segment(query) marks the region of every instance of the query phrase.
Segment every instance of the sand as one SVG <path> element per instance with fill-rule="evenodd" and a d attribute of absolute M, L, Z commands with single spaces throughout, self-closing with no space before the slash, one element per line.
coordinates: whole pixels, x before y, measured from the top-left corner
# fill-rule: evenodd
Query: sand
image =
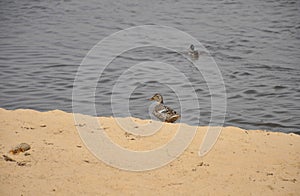
<path fill-rule="evenodd" d="M 206 155 L 202 157 L 198 156 L 199 147 L 208 127 L 197 127 L 197 133 L 192 142 L 182 155 L 167 165 L 153 170 L 140 172 L 126 171 L 110 166 L 96 158 L 83 143 L 76 128 L 83 125 L 75 123 L 72 114 L 63 112 L 58 110 L 46 112 L 41 112 L 30 110 L 18 110 L 12 111 L 0 109 L 1 128 L 0 133 L 0 152 L 1 156 L 0 163 L 0 195 L 122 195 L 236 195 L 300 195 L 300 136 L 293 134 L 289 134 L 256 130 L 247 131 L 236 127 L 224 127 L 220 136 L 213 149 Z M 137 136 L 124 132 L 112 117 L 101 117 L 103 128 L 108 136 L 122 147 L 138 151 L 152 149 L 165 143 L 174 136 L 174 129 L 180 125 L 179 123 L 173 124 L 166 123 L 158 133 L 148 136 Z M 30 150 L 14 155 L 8 153 L 13 147 L 24 142 L 31 146 Z M 146 124 L 150 121 L 131 118 L 124 118 L 123 122 L 132 120 L 140 124 Z M 5 161 L 3 155 L 10 157 L 15 161 Z M 182 125 L 187 129 L 192 127 L 186 125 Z"/>

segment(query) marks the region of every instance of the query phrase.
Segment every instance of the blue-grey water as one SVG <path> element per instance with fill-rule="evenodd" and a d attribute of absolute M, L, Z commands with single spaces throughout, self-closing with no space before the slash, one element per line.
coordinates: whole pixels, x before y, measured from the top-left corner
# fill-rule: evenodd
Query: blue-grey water
<path fill-rule="evenodd" d="M 8 109 L 28 108 L 43 111 L 58 109 L 72 113 L 72 89 L 77 70 L 82 60 L 91 48 L 101 40 L 115 32 L 135 26 L 157 24 L 176 28 L 191 35 L 200 41 L 217 63 L 223 77 L 226 89 L 227 99 L 227 108 L 225 122 L 225 126 L 236 126 L 247 129 L 263 129 L 272 131 L 293 132 L 300 132 L 300 1 L 295 0 L 283 1 L 274 0 L 262 1 L 212 1 L 208 0 L 198 1 L 133 1 L 129 0 L 115 1 L 92 1 L 68 0 L 62 1 L 0 0 L 0 94 L 0 107 Z M 146 47 L 129 50 L 114 60 L 99 79 L 95 96 L 97 112 L 99 116 L 111 116 L 112 112 L 110 104 L 113 86 L 120 75 L 131 66 L 140 62 L 155 60 L 164 61 L 178 66 L 184 62 L 179 56 L 163 48 Z M 148 108 L 151 103 L 146 100 L 156 92 L 163 93 L 166 104 L 187 115 L 186 123 L 194 124 L 194 117 L 187 108 L 181 108 L 175 93 L 168 86 L 161 83 L 161 78 L 164 74 L 173 75 L 167 72 L 152 78 L 148 78 L 148 83 L 137 83 L 129 101 L 131 115 L 140 118 L 150 118 Z M 206 84 L 197 71 L 192 69 L 182 69 L 197 92 L 199 108 L 194 108 L 201 111 L 200 125 L 208 125 L 210 120 L 211 96 Z M 179 81 L 178 88 L 184 88 L 185 84 Z M 189 100 L 191 95 L 187 94 L 184 100 Z M 143 73 L 152 70 L 138 70 Z M 120 103 L 127 101 L 119 99 Z M 185 50 L 188 45 L 182 46 Z"/>

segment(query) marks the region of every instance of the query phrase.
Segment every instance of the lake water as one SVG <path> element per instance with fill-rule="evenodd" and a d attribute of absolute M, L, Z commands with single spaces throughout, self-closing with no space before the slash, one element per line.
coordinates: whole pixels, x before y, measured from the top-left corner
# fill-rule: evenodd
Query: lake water
<path fill-rule="evenodd" d="M 0 94 L 0 107 L 8 109 L 28 108 L 43 111 L 58 109 L 72 113 L 72 89 L 77 70 L 82 60 L 91 48 L 101 40 L 110 35 L 121 30 L 136 26 L 157 24 L 176 28 L 189 34 L 200 41 L 216 62 L 221 72 L 226 89 L 227 105 L 224 126 L 236 126 L 246 129 L 261 129 L 286 132 L 299 132 L 300 122 L 300 1 L 279 1 L 275 0 L 263 1 L 189 1 L 129 1 L 81 1 L 77 0 L 59 1 L 11 1 L 1 0 L 0 5 Z M 151 102 L 147 101 L 154 93 L 159 92 L 164 95 L 165 103 L 177 110 L 184 116 L 183 122 L 194 125 L 208 125 L 210 121 L 211 95 L 203 77 L 181 56 L 162 48 L 148 46 L 124 52 L 110 64 L 99 79 L 95 95 L 97 116 L 112 116 L 111 101 L 112 91 L 117 79 L 133 65 L 144 62 L 158 61 L 171 64 L 186 75 L 197 95 L 198 106 L 193 108 L 181 107 L 174 89 L 163 83 L 163 77 L 177 75 L 163 66 L 153 64 L 153 69 L 148 66 L 141 66 L 133 72 L 132 76 L 149 81 L 144 83 L 128 81 L 128 86 L 134 87 L 129 100 L 130 115 L 144 119 L 150 118 L 149 109 Z M 172 77 L 169 81 L 178 89 L 188 88 L 185 82 Z M 189 93 L 182 95 L 185 102 L 193 102 Z M 160 74 L 149 75 L 145 74 L 161 68 Z M 117 95 L 116 102 L 120 103 L 128 101 Z M 119 116 L 128 116 L 119 109 L 114 115 Z M 198 110 L 201 114 L 198 122 L 196 115 Z M 189 45 L 182 45 L 182 50 L 188 49 Z"/>

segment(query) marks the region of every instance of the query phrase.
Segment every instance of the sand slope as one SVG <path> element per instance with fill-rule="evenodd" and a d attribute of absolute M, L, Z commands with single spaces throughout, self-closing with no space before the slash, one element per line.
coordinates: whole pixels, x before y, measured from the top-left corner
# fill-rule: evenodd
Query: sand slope
<path fill-rule="evenodd" d="M 11 111 L 0 109 L 1 128 L 0 133 L 0 154 L 13 158 L 16 162 L 10 162 L 0 158 L 0 195 L 97 195 L 158 195 L 252 195 L 300 195 L 300 136 L 293 134 L 276 133 L 261 131 L 247 131 L 233 127 L 224 128 L 218 141 L 212 150 L 204 157 L 198 157 L 198 151 L 207 127 L 197 127 L 197 134 L 192 143 L 184 153 L 176 160 L 161 168 L 143 172 L 132 172 L 120 170 L 109 166 L 100 161 L 91 154 L 84 145 L 79 136 L 72 115 L 58 110 L 43 113 L 31 110 L 21 110 Z M 161 131 L 154 135 L 147 137 L 140 137 L 126 134 L 118 126 L 113 118 L 101 118 L 107 133 L 114 141 L 125 148 L 140 150 L 150 149 L 163 144 L 172 137 L 174 128 L 180 124 L 166 124 Z M 7 152 L 12 148 L 22 142 L 31 144 L 30 155 L 26 156 L 22 153 L 13 156 Z M 147 120 L 133 119 L 139 123 L 147 123 Z M 25 164 L 20 167 L 17 162 Z"/>

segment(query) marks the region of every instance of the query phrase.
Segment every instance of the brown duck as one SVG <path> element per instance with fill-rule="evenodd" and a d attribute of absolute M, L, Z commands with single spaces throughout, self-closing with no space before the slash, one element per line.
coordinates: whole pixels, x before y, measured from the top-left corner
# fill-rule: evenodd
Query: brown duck
<path fill-rule="evenodd" d="M 153 114 L 155 116 L 162 121 L 165 122 L 173 123 L 174 122 L 179 118 L 180 118 L 180 115 L 175 111 L 171 108 L 167 106 L 165 106 L 163 102 L 163 98 L 160 94 L 156 93 L 153 97 L 148 100 L 154 100 L 158 102 L 158 104 L 154 107 Z"/>

